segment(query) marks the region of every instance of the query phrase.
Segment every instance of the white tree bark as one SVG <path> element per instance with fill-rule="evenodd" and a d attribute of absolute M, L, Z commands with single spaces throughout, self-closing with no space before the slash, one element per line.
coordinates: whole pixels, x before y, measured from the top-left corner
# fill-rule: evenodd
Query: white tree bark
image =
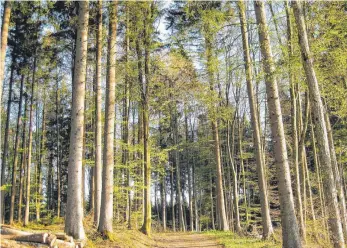
<path fill-rule="evenodd" d="M 315 128 L 315 133 L 317 138 L 318 154 L 322 171 L 322 175 L 326 205 L 328 210 L 329 226 L 334 247 L 345 247 L 345 245 L 337 199 L 337 194 L 333 171 L 326 124 L 324 117 L 324 107 L 322 103 L 318 82 L 316 77 L 308 41 L 306 26 L 300 2 L 293 1 L 292 3 L 296 22 L 298 30 L 299 42 L 304 70 L 306 75 L 309 91 L 311 107 L 311 112 L 313 117 Z"/>
<path fill-rule="evenodd" d="M 77 239 L 85 239 L 85 234 L 82 221 L 83 217 L 82 181 L 83 138 L 84 120 L 85 88 L 87 53 L 88 26 L 89 16 L 89 1 L 78 1 L 79 8 L 77 32 L 75 64 L 74 72 L 73 91 L 70 140 L 68 171 L 68 185 L 67 204 L 65 222 L 65 232 Z"/>
<path fill-rule="evenodd" d="M 95 96 L 96 114 L 95 137 L 95 168 L 94 183 L 95 187 L 94 208 L 94 223 L 97 227 L 99 223 L 100 213 L 101 200 L 102 180 L 102 129 L 101 110 L 102 106 L 101 91 L 101 68 L 102 46 L 102 1 L 98 0 L 97 27 L 97 39 L 96 64 L 96 75 Z"/>
<path fill-rule="evenodd" d="M 284 130 L 277 82 L 275 76 L 275 70 L 273 61 L 269 35 L 266 21 L 266 17 L 264 5 L 263 1 L 255 1 L 254 4 L 258 27 L 259 39 L 261 48 L 262 60 L 265 76 L 265 80 L 268 106 L 271 128 L 277 174 L 279 191 L 280 205 L 281 211 L 282 231 L 283 247 L 301 248 L 301 244 L 298 227 L 295 214 L 294 206 L 294 202 L 291 184 L 291 179 Z"/>
<path fill-rule="evenodd" d="M 246 21 L 245 8 L 244 4 L 241 0 L 239 3 L 238 1 L 240 19 L 242 36 L 244 60 L 245 64 L 246 79 L 249 102 L 251 113 L 251 118 L 253 131 L 254 143 L 256 151 L 256 156 L 257 168 L 259 191 L 260 195 L 261 207 L 262 218 L 263 234 L 263 238 L 266 239 L 273 235 L 273 229 L 271 221 L 270 212 L 267 189 L 266 178 L 264 170 L 264 161 L 262 152 L 261 141 L 260 128 L 258 120 L 259 120 L 257 109 L 257 104 L 254 95 L 252 81 L 252 66 L 250 54 L 249 50 L 248 37 L 248 33 Z"/>
<path fill-rule="evenodd" d="M 114 136 L 115 114 L 115 89 L 116 81 L 115 83 L 116 72 L 115 68 L 116 64 L 116 38 L 117 16 L 117 1 L 110 2 L 109 10 L 110 12 L 108 50 L 108 69 L 106 85 L 105 119 L 104 138 L 103 172 L 101 204 L 99 225 L 98 230 L 102 233 L 107 235 L 108 232 L 112 232 L 113 208 L 113 188 L 114 184 L 113 180 L 114 162 Z"/>

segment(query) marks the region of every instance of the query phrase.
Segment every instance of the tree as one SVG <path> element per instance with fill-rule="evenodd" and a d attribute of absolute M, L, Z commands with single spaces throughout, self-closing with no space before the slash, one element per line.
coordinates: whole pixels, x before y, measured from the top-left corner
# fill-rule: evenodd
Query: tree
<path fill-rule="evenodd" d="M 314 121 L 315 132 L 318 149 L 318 157 L 319 157 L 322 170 L 322 176 L 326 205 L 329 210 L 328 212 L 329 216 L 329 226 L 332 236 L 334 247 L 344 247 L 345 245 L 341 221 L 340 213 L 337 200 L 337 194 L 333 171 L 326 123 L 324 117 L 324 107 L 322 103 L 318 81 L 315 72 L 313 64 L 312 56 L 310 51 L 303 11 L 300 2 L 293 2 L 293 7 L 295 19 L 297 27 L 302 60 L 306 76 L 308 86 L 311 105 L 311 111 Z"/>
<path fill-rule="evenodd" d="M 13 166 L 12 177 L 11 196 L 10 215 L 10 219 L 9 221 L 10 225 L 13 224 L 14 216 L 15 201 L 16 189 L 16 182 L 18 159 L 19 140 L 19 136 L 20 126 L 22 123 L 22 110 L 23 100 L 24 80 L 24 75 L 21 76 L 20 91 L 19 103 L 16 129 L 15 140 L 14 157 Z"/>
<path fill-rule="evenodd" d="M 8 35 L 8 31 L 10 22 L 11 10 L 11 2 L 9 1 L 5 1 L 4 6 L 4 10 L 2 19 L 1 36 L 1 43 L 0 62 L 0 103 L 2 100 L 2 91 L 4 78 L 5 66 L 5 62 L 7 43 Z"/>
<path fill-rule="evenodd" d="M 246 22 L 245 8 L 244 3 L 240 1 L 238 4 L 240 20 L 242 37 L 243 48 L 243 52 L 245 67 L 247 88 L 249 103 L 251 114 L 253 133 L 255 147 L 258 178 L 262 215 L 263 238 L 266 239 L 273 235 L 273 230 L 271 220 L 270 213 L 266 180 L 264 169 L 264 163 L 261 142 L 260 128 L 258 120 L 259 120 L 252 82 L 252 70 L 253 72 L 249 48 L 248 39 L 248 34 Z"/>
<path fill-rule="evenodd" d="M 31 168 L 32 154 L 33 132 L 33 112 L 34 107 L 35 79 L 36 67 L 37 59 L 35 54 L 34 60 L 32 77 L 31 88 L 30 102 L 29 113 L 29 129 L 28 150 L 28 154 L 26 172 L 27 177 L 26 184 L 26 202 L 25 209 L 24 222 L 24 226 L 26 226 L 29 224 L 30 204 L 30 200 L 31 178 Z"/>
<path fill-rule="evenodd" d="M 99 225 L 100 211 L 101 201 L 102 179 L 102 127 L 101 112 L 102 108 L 101 89 L 101 70 L 102 48 L 102 2 L 103 1 L 99 0 L 97 7 L 97 25 L 96 64 L 96 70 L 95 93 L 95 107 L 96 105 L 95 114 L 95 119 L 96 123 L 95 128 L 95 163 L 94 176 L 95 194 L 94 201 L 95 199 L 94 208 L 94 223 L 97 227 Z"/>
<path fill-rule="evenodd" d="M 82 221 L 83 217 L 82 194 L 82 161 L 83 157 L 82 150 L 84 119 L 85 89 L 87 49 L 88 30 L 89 10 L 89 4 L 88 0 L 83 2 L 79 2 L 78 9 L 78 16 L 77 37 L 74 74 L 72 107 L 71 118 L 70 146 L 69 151 L 68 178 L 68 187 L 67 208 L 65 220 L 65 232 L 77 239 L 85 239 L 85 234 Z"/>
<path fill-rule="evenodd" d="M 294 203 L 290 175 L 286 144 L 282 117 L 281 106 L 279 96 L 278 87 L 274 70 L 275 71 L 270 43 L 270 39 L 266 22 L 266 17 L 264 3 L 260 1 L 255 1 L 254 5 L 258 27 L 259 40 L 260 44 L 263 67 L 265 75 L 266 90 L 267 96 L 269 113 L 271 125 L 272 138 L 274 145 L 274 151 L 277 174 L 280 199 L 281 216 L 282 224 L 282 238 L 284 247 L 301 247 L 301 243 L 294 208 Z"/>
<path fill-rule="evenodd" d="M 98 231 L 106 235 L 113 230 L 112 224 L 113 216 L 113 192 L 114 178 L 113 174 L 114 168 L 114 136 L 115 114 L 115 88 L 116 84 L 115 80 L 116 72 L 116 42 L 117 20 L 117 1 L 112 1 L 109 6 L 109 14 L 110 18 L 109 25 L 108 52 L 109 56 L 107 62 L 108 69 L 106 85 L 105 116 L 104 141 L 104 151 L 102 190 L 100 216 Z"/>

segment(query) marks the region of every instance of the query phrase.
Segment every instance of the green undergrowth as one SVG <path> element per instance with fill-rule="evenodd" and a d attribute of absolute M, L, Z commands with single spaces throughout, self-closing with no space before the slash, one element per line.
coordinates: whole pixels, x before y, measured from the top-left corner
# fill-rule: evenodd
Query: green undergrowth
<path fill-rule="evenodd" d="M 217 239 L 220 244 L 224 245 L 225 248 L 279 248 L 281 247 L 281 243 L 277 241 L 276 237 L 274 240 L 265 241 L 258 238 L 243 236 L 241 236 L 231 232 L 215 231 L 209 231 L 205 233 L 212 237 Z"/>
<path fill-rule="evenodd" d="M 271 240 L 263 240 L 259 238 L 247 236 L 238 235 L 234 233 L 230 232 L 216 231 L 209 231 L 205 234 L 213 237 L 217 239 L 219 243 L 224 245 L 227 248 L 278 248 L 282 247 L 282 237 L 281 228 L 276 228 L 273 236 Z M 306 242 L 307 243 L 303 242 L 303 247 L 308 248 L 332 248 L 331 243 L 327 237 L 327 234 L 321 226 L 322 225 L 321 220 L 317 220 L 316 224 L 314 229 L 313 221 L 307 221 L 306 226 Z"/>

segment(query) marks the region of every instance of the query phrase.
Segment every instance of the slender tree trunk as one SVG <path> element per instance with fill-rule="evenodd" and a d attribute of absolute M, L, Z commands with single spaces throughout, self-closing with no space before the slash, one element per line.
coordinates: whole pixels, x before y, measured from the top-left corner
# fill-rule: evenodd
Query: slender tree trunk
<path fill-rule="evenodd" d="M 179 147 L 178 135 L 179 137 L 178 131 L 177 108 L 176 103 L 174 107 L 172 118 L 172 121 L 173 137 L 176 148 L 174 152 L 175 162 L 176 168 L 177 198 L 178 213 L 179 221 L 178 219 L 179 225 L 180 232 L 181 231 L 186 231 L 185 224 L 184 226 L 183 208 L 182 191 L 181 184 L 180 159 L 179 150 L 178 145 Z"/>
<path fill-rule="evenodd" d="M 229 158 L 229 161 L 231 165 L 232 179 L 232 184 L 233 190 L 232 188 L 233 194 L 233 203 L 235 211 L 235 221 L 234 228 L 237 233 L 240 233 L 241 231 L 240 217 L 239 210 L 239 203 L 238 186 L 238 182 L 237 171 L 232 154 L 229 136 L 229 123 L 228 121 L 227 130 L 227 146 Z"/>
<path fill-rule="evenodd" d="M 215 113 L 210 113 L 211 123 L 213 136 L 215 153 L 216 159 L 216 165 L 217 185 L 216 189 L 217 201 L 218 213 L 220 214 L 219 229 L 225 231 L 229 230 L 229 227 L 226 215 L 224 199 L 222 169 L 222 165 L 221 163 L 220 150 L 219 131 L 218 126 L 217 117 Z M 214 78 L 212 66 L 212 41 L 208 34 L 206 34 L 205 41 L 206 57 L 208 66 L 207 71 L 208 69 L 208 74 L 210 87 L 210 91 L 213 92 L 214 90 Z M 209 33 L 209 30 L 206 30 L 206 33 Z M 214 111 L 216 110 L 211 110 Z"/>
<path fill-rule="evenodd" d="M 163 176 L 162 174 L 161 183 L 160 181 L 161 199 L 162 217 L 163 231 L 166 232 L 167 225 L 166 220 L 167 220 L 166 211 L 166 176 L 165 171 Z"/>
<path fill-rule="evenodd" d="M 41 128 L 40 147 L 40 152 L 38 164 L 38 176 L 37 174 L 38 180 L 38 196 L 39 198 L 36 205 L 36 212 L 37 220 L 40 220 L 41 208 L 42 185 L 42 168 L 43 164 L 44 156 L 43 154 L 45 149 L 45 146 L 44 141 L 45 143 L 46 127 L 45 123 L 46 119 L 46 113 L 45 109 L 46 103 L 46 96 L 44 91 L 44 96 L 42 112 L 42 124 Z"/>
<path fill-rule="evenodd" d="M 129 28 L 130 30 L 129 23 L 129 7 L 127 4 L 126 9 L 126 47 L 126 70 L 124 90 L 123 103 L 123 142 L 126 147 L 123 151 L 123 163 L 127 169 L 127 183 L 128 191 L 127 195 L 128 201 L 128 212 L 127 216 L 128 228 L 131 229 L 132 200 L 131 199 L 131 170 L 129 162 L 129 112 L 130 108 L 129 97 L 130 82 L 129 77 L 130 79 L 129 72 L 130 74 L 129 55 L 130 47 Z"/>
<path fill-rule="evenodd" d="M 20 174 L 19 183 L 20 183 L 19 188 L 18 210 L 18 216 L 17 220 L 20 222 L 22 219 L 22 203 L 23 197 L 24 177 L 24 173 L 26 161 L 26 126 L 27 120 L 26 122 L 27 112 L 28 99 L 26 94 L 25 97 L 25 104 L 23 118 L 24 121 L 22 133 L 22 142 L 21 151 L 22 149 L 21 162 Z"/>
<path fill-rule="evenodd" d="M 173 177 L 174 173 L 173 174 L 174 169 L 173 166 L 169 169 L 171 169 L 170 182 L 171 180 L 171 200 L 172 216 L 172 227 L 174 232 L 176 231 L 175 218 L 175 214 L 174 197 L 174 175 Z"/>
<path fill-rule="evenodd" d="M 60 107 L 59 98 L 59 84 L 58 79 L 57 77 L 56 88 L 56 126 L 56 133 L 57 135 L 56 140 L 57 152 L 56 156 L 57 176 L 57 215 L 58 219 L 60 217 L 61 203 L 61 174 L 60 155 L 60 141 L 59 114 L 59 105 Z"/>
<path fill-rule="evenodd" d="M 248 96 L 251 113 L 251 119 L 253 132 L 253 136 L 255 147 L 257 168 L 259 191 L 260 195 L 261 209 L 262 215 L 263 237 L 265 239 L 267 239 L 273 235 L 273 229 L 271 221 L 266 179 L 264 168 L 264 163 L 262 146 L 258 113 L 257 108 L 258 108 L 256 100 L 254 94 L 252 82 L 252 65 L 249 48 L 248 38 L 248 34 L 246 22 L 245 8 L 244 3 L 242 1 L 238 2 L 240 15 L 240 19 L 242 35 L 243 49 L 243 54 L 245 63 L 246 79 Z"/>
<path fill-rule="evenodd" d="M 193 222 L 194 217 L 193 210 L 192 188 L 192 180 L 191 169 L 190 158 L 189 139 L 188 120 L 187 116 L 185 116 L 185 122 L 186 148 L 187 169 L 188 173 L 188 188 L 189 206 L 189 214 L 190 222 L 189 227 L 190 225 L 190 231 L 193 231 L 194 225 L 194 220 Z"/>
<path fill-rule="evenodd" d="M 292 2 L 295 18 L 298 30 L 299 42 L 303 64 L 306 75 L 310 95 L 311 109 L 315 125 L 315 131 L 317 136 L 318 154 L 321 166 L 323 172 L 322 176 L 324 187 L 325 198 L 326 204 L 329 210 L 329 226 L 332 236 L 334 247 L 344 247 L 345 243 L 343 233 L 340 214 L 337 199 L 337 194 L 332 165 L 326 122 L 324 118 L 324 107 L 322 103 L 318 82 L 316 77 L 308 41 L 306 27 L 300 2 Z"/>
<path fill-rule="evenodd" d="M 193 182 L 193 194 L 194 208 L 195 214 L 194 212 L 195 220 L 195 231 L 199 232 L 199 214 L 197 200 L 198 194 L 197 196 L 196 181 L 197 181 L 195 171 L 195 161 L 194 161 L 193 162 L 193 166 L 192 170 L 193 170 L 192 176 Z M 194 160 L 194 157 L 193 159 Z"/>
<path fill-rule="evenodd" d="M 145 235 L 151 236 L 151 196 L 150 192 L 151 180 L 151 173 L 150 154 L 149 131 L 149 85 L 150 81 L 149 62 L 150 31 L 150 21 L 152 13 L 153 3 L 147 3 L 145 12 L 144 29 L 144 48 L 145 52 L 144 59 L 144 66 L 145 76 L 141 82 L 140 80 L 141 94 L 141 100 L 143 119 L 143 125 L 144 163 L 144 221 L 141 230 Z"/>
<path fill-rule="evenodd" d="M 320 170 L 319 162 L 318 159 L 317 155 L 316 142 L 313 124 L 312 122 L 312 118 L 310 118 L 311 134 L 311 140 L 312 144 L 313 156 L 317 178 L 318 189 L 319 193 L 320 205 L 322 212 L 322 217 L 324 226 L 326 229 L 324 230 L 327 230 L 327 226 L 325 225 L 326 221 L 324 220 L 326 220 L 325 215 L 326 217 L 325 211 L 325 207 L 323 197 L 323 191 L 321 183 Z"/>
<path fill-rule="evenodd" d="M 28 150 L 27 171 L 27 175 L 26 196 L 26 202 L 25 209 L 24 222 L 24 226 L 26 226 L 29 224 L 30 206 L 30 199 L 31 179 L 31 166 L 32 154 L 33 124 L 33 115 L 34 103 L 35 85 L 36 61 L 37 63 L 36 58 L 35 56 L 34 61 L 33 72 L 31 85 L 31 93 L 30 98 L 31 98 L 30 102 L 29 119 L 29 129 Z"/>
<path fill-rule="evenodd" d="M 271 125 L 272 137 L 274 145 L 275 164 L 276 164 L 281 209 L 282 231 L 283 247 L 293 247 L 300 248 L 301 244 L 298 227 L 295 214 L 294 206 L 294 202 L 291 184 L 290 172 L 288 160 L 286 144 L 279 95 L 278 88 L 275 76 L 275 71 L 270 44 L 270 40 L 267 27 L 264 3 L 260 1 L 255 1 L 254 5 L 258 27 L 258 31 L 264 71 L 269 113 Z"/>
<path fill-rule="evenodd" d="M 13 80 L 15 67 L 14 62 L 15 64 L 15 57 L 12 53 L 12 59 L 11 72 L 9 84 L 9 90 L 7 106 L 7 115 L 5 127 L 4 145 L 2 157 L 1 174 L 1 183 L 0 187 L 6 184 L 6 167 L 8 167 L 7 162 L 8 155 L 9 139 L 9 127 L 11 115 L 12 92 L 13 84 Z M 5 191 L 4 190 L 0 190 L 1 197 L 0 198 L 1 201 L 0 206 L 0 223 L 4 223 L 5 202 L 4 199 L 5 195 Z"/>
<path fill-rule="evenodd" d="M 347 212 L 345 198 L 345 194 L 343 186 L 341 182 L 341 177 L 340 172 L 338 166 L 336 155 L 335 148 L 332 131 L 332 127 L 331 126 L 328 112 L 326 110 L 325 116 L 325 120 L 327 124 L 327 130 L 329 145 L 331 156 L 331 162 L 332 164 L 334 177 L 336 185 L 339 208 L 340 208 L 341 220 L 343 231 L 346 238 L 347 236 Z"/>
<path fill-rule="evenodd" d="M 97 39 L 96 62 L 96 69 L 95 102 L 96 108 L 95 113 L 96 117 L 95 134 L 95 172 L 94 177 L 95 181 L 94 183 L 95 187 L 94 208 L 94 225 L 97 226 L 99 225 L 100 211 L 101 200 L 102 180 L 102 122 L 101 117 L 102 113 L 101 85 L 101 75 L 102 43 L 102 1 L 98 0 L 97 26 Z"/>
<path fill-rule="evenodd" d="M 110 20 L 109 25 L 108 54 L 108 69 L 106 85 L 105 116 L 104 141 L 104 151 L 102 191 L 100 214 L 100 218 L 98 230 L 105 235 L 106 235 L 113 230 L 112 224 L 113 216 L 113 196 L 114 184 L 113 180 L 114 176 L 114 144 L 115 110 L 115 88 L 116 84 L 115 80 L 116 72 L 116 42 L 117 20 L 117 8 L 118 4 L 116 1 L 110 2 L 109 11 Z"/>
<path fill-rule="evenodd" d="M 8 31 L 10 22 L 11 8 L 11 1 L 5 1 L 4 3 L 4 7 L 2 20 L 1 37 L 1 43 L 0 62 L 0 104 L 2 101 L 2 91 L 4 78 L 5 70 L 5 62 L 6 52 L 8 37 Z M 2 106 L 1 108 L 0 106 L 0 112 L 1 110 Z M 0 126 L 1 128 L 1 123 Z"/>
<path fill-rule="evenodd" d="M 297 85 L 295 84 L 294 73 L 291 66 L 293 55 L 294 54 L 293 39 L 292 22 L 289 10 L 288 1 L 286 1 L 286 6 L 287 28 L 287 33 L 289 60 L 289 74 L 290 86 L 291 108 L 291 118 L 292 133 L 293 145 L 293 154 L 292 158 L 295 170 L 295 178 L 294 183 L 295 191 L 295 197 L 297 212 L 297 217 L 300 230 L 300 234 L 305 243 L 306 237 L 306 230 L 305 226 L 303 210 L 302 205 L 302 197 L 300 185 L 301 185 L 299 165 L 299 151 L 297 123 L 297 96 L 296 91 Z"/>
<path fill-rule="evenodd" d="M 72 109 L 71 118 L 70 144 L 69 151 L 68 176 L 68 187 L 67 202 L 65 222 L 65 232 L 69 235 L 76 239 L 85 239 L 85 234 L 82 221 L 83 217 L 82 182 L 83 139 L 84 119 L 86 67 L 87 57 L 88 22 L 89 18 L 89 1 L 79 2 L 76 50 L 74 72 Z"/>
<path fill-rule="evenodd" d="M 23 97 L 24 79 L 24 75 L 21 76 L 20 92 L 19 103 L 17 120 L 15 138 L 14 159 L 12 173 L 12 182 L 11 193 L 10 214 L 10 218 L 9 222 L 11 226 L 13 224 L 14 214 L 15 203 L 16 187 L 17 168 L 18 160 L 19 139 L 19 135 L 20 127 L 22 123 L 22 107 Z"/>

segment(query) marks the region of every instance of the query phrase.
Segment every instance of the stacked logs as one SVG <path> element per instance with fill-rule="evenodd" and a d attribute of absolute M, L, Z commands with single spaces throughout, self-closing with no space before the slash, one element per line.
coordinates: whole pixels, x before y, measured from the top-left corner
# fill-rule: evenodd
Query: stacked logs
<path fill-rule="evenodd" d="M 50 234 L 52 233 L 31 233 L 18 230 L 5 226 L 1 226 L 1 230 L 0 231 L 1 235 L 5 235 L 9 236 L 9 239 L 21 242 L 28 242 L 35 243 L 44 244 L 51 248 L 82 248 L 83 246 L 83 242 L 74 242 L 73 237 L 69 236 L 64 233 Z"/>

